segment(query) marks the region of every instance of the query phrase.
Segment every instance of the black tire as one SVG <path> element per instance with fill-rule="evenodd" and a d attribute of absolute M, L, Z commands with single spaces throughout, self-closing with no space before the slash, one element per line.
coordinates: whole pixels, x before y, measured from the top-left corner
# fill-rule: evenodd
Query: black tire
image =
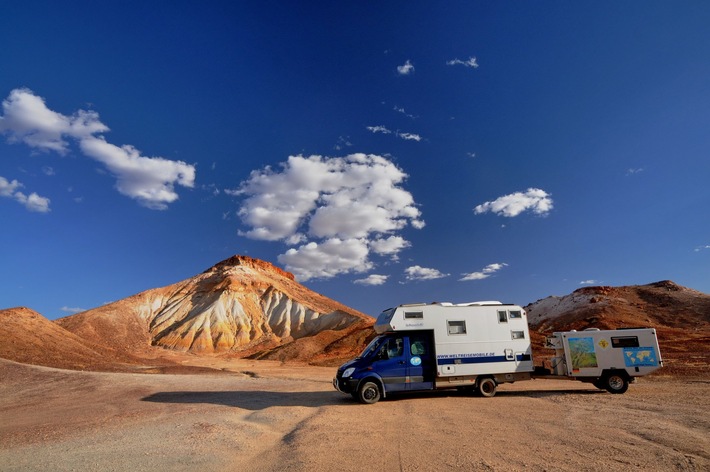
<path fill-rule="evenodd" d="M 495 395 L 497 386 L 495 380 L 489 377 L 486 377 L 479 380 L 477 386 L 477 393 L 483 397 L 492 397 Z"/>
<path fill-rule="evenodd" d="M 361 403 L 366 404 L 373 404 L 380 400 L 381 396 L 380 390 L 378 386 L 375 382 L 368 381 L 363 383 L 358 390 L 358 399 Z"/>
<path fill-rule="evenodd" d="M 629 380 L 627 375 L 613 372 L 604 377 L 604 387 L 609 393 L 616 394 L 621 394 L 625 393 L 628 389 L 629 385 Z"/>

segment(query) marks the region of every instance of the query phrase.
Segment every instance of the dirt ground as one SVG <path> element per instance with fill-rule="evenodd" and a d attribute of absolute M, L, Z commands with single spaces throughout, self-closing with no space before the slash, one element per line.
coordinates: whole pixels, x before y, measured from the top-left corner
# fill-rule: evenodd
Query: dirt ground
<path fill-rule="evenodd" d="M 0 359 L 0 471 L 179 471 L 212 470 L 266 471 L 287 470 L 330 471 L 370 470 L 393 471 L 471 470 L 590 471 L 613 469 L 628 470 L 710 470 L 710 378 L 681 379 L 660 375 L 640 379 L 623 395 L 612 395 L 576 381 L 536 380 L 501 386 L 494 398 L 469 397 L 454 392 L 389 398 L 373 405 L 362 405 L 332 389 L 333 368 L 282 365 L 273 361 L 215 360 L 194 361 L 219 370 L 212 374 L 143 374 L 82 372 L 30 366 Z"/>

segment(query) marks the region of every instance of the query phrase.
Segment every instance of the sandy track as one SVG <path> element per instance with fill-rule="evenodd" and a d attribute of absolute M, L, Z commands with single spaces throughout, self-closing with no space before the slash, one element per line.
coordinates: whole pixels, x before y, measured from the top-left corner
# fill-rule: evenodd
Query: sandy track
<path fill-rule="evenodd" d="M 710 470 L 710 380 L 701 378 L 685 380 L 661 377 L 641 379 L 624 395 L 611 395 L 577 382 L 538 380 L 500 387 L 498 395 L 490 399 L 446 393 L 400 397 L 371 405 L 358 405 L 351 398 L 334 391 L 330 382 L 335 369 L 300 366 L 292 367 L 261 361 L 221 361 L 220 367 L 232 371 L 213 374 L 161 375 L 78 372 L 31 366 L 0 360 L 0 469 L 4 471 L 72 471 L 239 470 L 252 471 L 301 470 L 318 471 L 370 469 L 392 471 L 471 470 L 579 471 L 584 470 Z"/>

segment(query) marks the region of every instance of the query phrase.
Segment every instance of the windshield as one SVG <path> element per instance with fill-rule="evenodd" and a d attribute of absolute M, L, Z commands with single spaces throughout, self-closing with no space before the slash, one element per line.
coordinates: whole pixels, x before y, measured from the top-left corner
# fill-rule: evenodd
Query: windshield
<path fill-rule="evenodd" d="M 381 335 L 373 339 L 364 350 L 357 358 L 363 358 L 367 357 L 371 355 L 379 349 L 385 336 Z"/>

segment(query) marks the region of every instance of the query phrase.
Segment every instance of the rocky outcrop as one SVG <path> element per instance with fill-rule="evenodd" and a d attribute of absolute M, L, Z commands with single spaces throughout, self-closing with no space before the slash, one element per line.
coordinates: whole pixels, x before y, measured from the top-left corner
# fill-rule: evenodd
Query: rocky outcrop
<path fill-rule="evenodd" d="M 659 326 L 673 328 L 690 328 L 702 326 L 710 326 L 710 296 L 667 280 L 644 285 L 615 287 L 605 286 L 583 287 L 563 297 L 551 296 L 525 306 L 529 322 L 534 329 L 547 332 L 552 330 L 573 329 L 582 329 L 593 327 L 613 329 L 634 326 Z"/>

